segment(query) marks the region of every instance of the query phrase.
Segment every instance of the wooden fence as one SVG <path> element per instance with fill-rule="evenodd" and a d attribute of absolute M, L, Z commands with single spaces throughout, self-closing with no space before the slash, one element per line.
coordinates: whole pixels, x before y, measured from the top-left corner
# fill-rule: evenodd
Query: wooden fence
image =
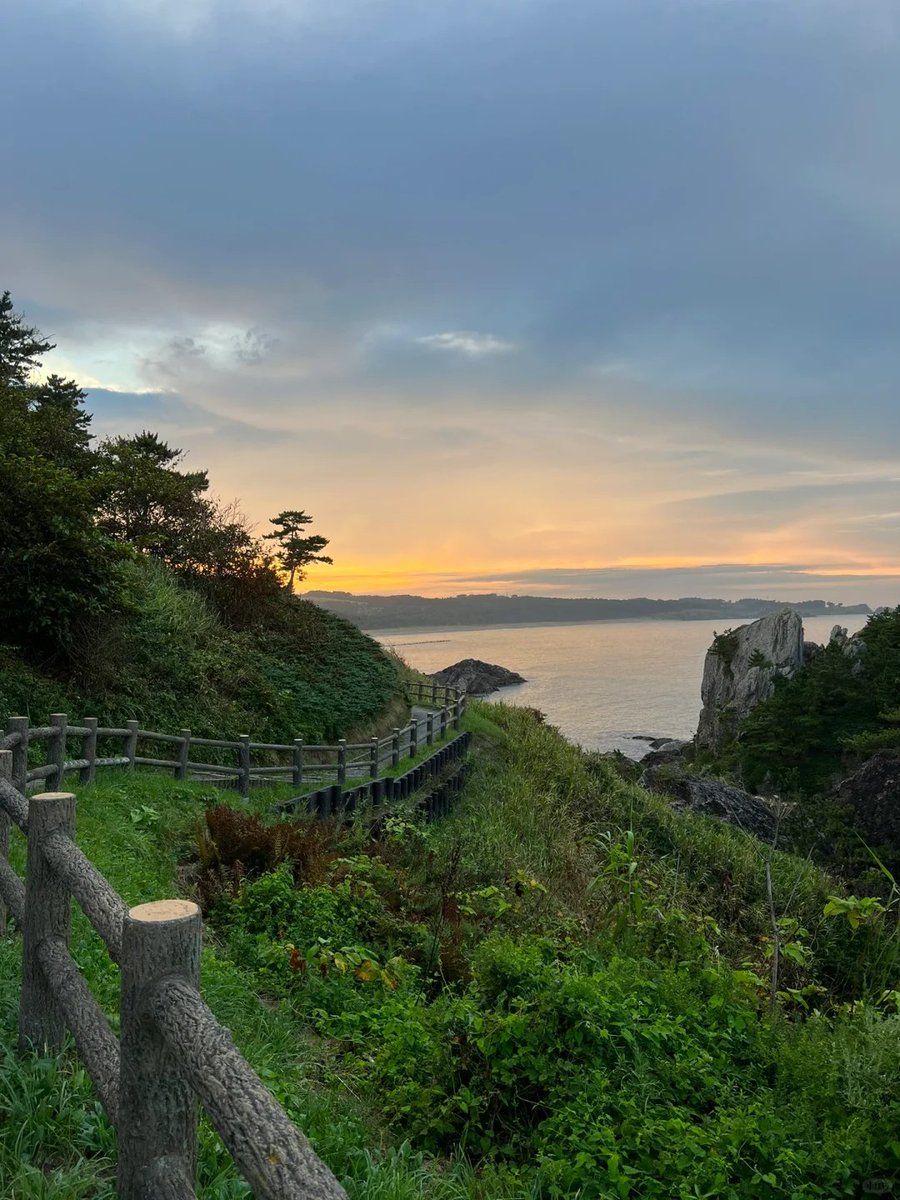
<path fill-rule="evenodd" d="M 14 752 L 0 750 L 0 898 L 22 930 L 22 979 L 18 1032 L 20 1049 L 59 1053 L 68 1027 L 118 1137 L 118 1194 L 121 1200 L 187 1200 L 195 1196 L 198 1099 L 258 1200 L 338 1200 L 347 1194 L 266 1089 L 202 999 L 198 989 L 202 926 L 199 908 L 187 900 L 165 900 L 129 908 L 75 843 L 75 795 L 53 791 L 27 798 L 12 782 Z M 120 1035 L 117 1039 L 69 952 L 71 902 L 74 898 L 120 968 Z M 10 821 L 27 836 L 27 863 L 24 883 L 6 861 Z"/>
<path fill-rule="evenodd" d="M 23 795 L 49 786 L 61 790 L 66 773 L 78 771 L 80 785 L 93 783 L 98 768 L 113 767 L 125 768 L 148 767 L 171 772 L 177 780 L 202 779 L 235 788 L 246 796 L 252 786 L 281 782 L 300 787 L 333 781 L 343 787 L 349 778 L 378 778 L 386 768 L 396 769 L 405 757 L 412 757 L 446 737 L 450 728 L 458 732 L 466 703 L 465 693 L 451 687 L 421 683 L 411 685 L 409 700 L 431 709 L 385 737 L 354 744 L 342 739 L 333 745 L 311 745 L 298 738 L 289 744 L 254 742 L 248 733 L 232 740 L 196 737 L 186 728 L 172 735 L 142 729 L 138 721 L 128 721 L 124 727 L 100 727 L 96 718 L 84 718 L 79 724 L 69 724 L 66 714 L 53 714 L 47 726 L 30 726 L 27 717 L 10 717 L 0 748 L 13 751 L 13 783 Z M 29 767 L 29 746 L 46 745 L 46 762 Z M 213 763 L 191 759 L 198 750 L 210 757 L 233 757 L 233 763 Z M 66 757 L 70 740 L 81 739 L 79 757 Z M 121 753 L 98 755 L 98 742 L 108 749 L 120 742 Z"/>
<path fill-rule="evenodd" d="M 337 782 L 279 806 L 285 812 L 302 806 L 320 817 L 349 818 L 365 802 L 377 810 L 381 804 L 422 793 L 426 820 L 445 815 L 460 785 L 470 734 L 458 734 L 400 776 L 378 777 L 385 762 L 396 768 L 404 752 L 412 756 L 459 724 L 465 705 L 465 694 L 419 685 L 416 700 L 444 707 L 371 744 L 366 780 L 346 790 L 345 782 L 356 761 L 347 755 L 355 746 L 313 747 L 289 746 L 204 739 L 151 733 L 130 721 L 125 729 L 100 728 L 94 719 L 72 727 L 57 713 L 48 727 L 30 728 L 26 718 L 13 718 L 0 745 L 0 935 L 5 935 L 8 911 L 22 931 L 22 980 L 18 1027 L 19 1049 L 59 1054 L 69 1029 L 119 1141 L 117 1190 L 120 1200 L 195 1200 L 198 1100 L 258 1200 L 346 1200 L 346 1193 L 242 1057 L 199 994 L 202 918 L 195 903 L 174 898 L 129 908 L 75 842 L 76 797 L 58 790 L 27 797 L 26 790 L 49 779 L 60 787 L 67 771 L 78 771 L 81 782 L 92 783 L 98 766 L 172 768 L 177 778 L 223 776 L 229 768 L 190 762 L 190 747 L 197 744 L 239 750 L 238 766 L 231 774 L 242 788 L 271 779 L 279 767 L 252 767 L 251 751 L 291 752 L 290 780 L 304 782 L 304 751 L 336 754 L 333 764 L 316 761 L 313 770 L 331 770 Z M 71 902 L 74 898 L 120 968 L 120 1035 L 118 1040 L 69 952 Z M 8 862 L 10 824 L 20 829 L 27 841 L 25 880 L 19 877 Z M 138 756 L 142 741 L 154 739 L 177 747 L 177 759 Z M 123 755 L 97 756 L 98 739 L 125 738 Z M 28 768 L 28 748 L 35 742 L 47 743 L 47 763 Z M 69 737 L 82 738 L 81 758 L 65 757 Z"/>
<path fill-rule="evenodd" d="M 418 807 L 427 822 L 448 814 L 453 799 L 460 789 L 471 735 L 467 730 L 447 742 L 403 774 L 368 780 L 349 789 L 338 783 L 279 804 L 276 811 L 293 813 L 305 807 L 306 812 L 319 818 L 350 822 L 356 812 L 368 806 L 374 816 L 383 805 L 404 801 L 420 793 Z"/>

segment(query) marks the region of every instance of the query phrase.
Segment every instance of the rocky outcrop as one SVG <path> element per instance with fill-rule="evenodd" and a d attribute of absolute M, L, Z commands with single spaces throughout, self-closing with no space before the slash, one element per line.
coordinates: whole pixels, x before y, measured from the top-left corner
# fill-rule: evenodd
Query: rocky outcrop
<path fill-rule="evenodd" d="M 701 693 L 703 705 L 696 738 L 698 746 L 716 751 L 734 732 L 738 722 L 760 702 L 770 697 L 777 675 L 792 676 L 804 665 L 803 622 L 797 613 L 787 609 L 716 636 L 705 658 Z"/>
<path fill-rule="evenodd" d="M 900 852 L 900 752 L 885 750 L 876 754 L 849 777 L 838 784 L 830 798 L 847 809 L 851 827 L 869 843 L 876 847 L 887 847 Z"/>
<path fill-rule="evenodd" d="M 803 642 L 803 660 L 804 666 L 806 665 L 824 649 L 820 644 L 810 640 Z"/>
<path fill-rule="evenodd" d="M 521 684 L 527 681 L 520 675 L 500 666 L 473 659 L 465 659 L 431 675 L 435 682 L 448 686 L 455 687 L 472 695 L 487 695 L 503 687 Z"/>
<path fill-rule="evenodd" d="M 829 646 L 837 646 L 845 656 L 853 661 L 852 673 L 857 674 L 862 668 L 862 657 L 866 651 L 866 642 L 856 634 L 848 636 L 847 628 L 836 624 L 830 633 Z"/>
<path fill-rule="evenodd" d="M 640 787 L 666 797 L 676 811 L 691 811 L 732 824 L 766 842 L 773 843 L 777 826 L 777 815 L 771 806 L 762 798 L 709 777 L 687 775 L 670 765 L 647 768 L 640 779 Z"/>
<path fill-rule="evenodd" d="M 651 744 L 651 748 L 647 754 L 641 758 L 640 763 L 645 768 L 674 763 L 680 761 L 691 747 L 691 741 L 679 739 L 669 739 L 665 740 L 657 740 L 657 744 Z"/>

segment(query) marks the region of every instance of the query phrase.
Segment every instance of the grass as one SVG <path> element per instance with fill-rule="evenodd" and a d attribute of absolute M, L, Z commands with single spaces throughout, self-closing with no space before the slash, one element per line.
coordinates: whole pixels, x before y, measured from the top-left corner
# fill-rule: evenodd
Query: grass
<path fill-rule="evenodd" d="M 354 626 L 309 602 L 282 597 L 263 612 L 260 627 L 237 630 L 225 626 L 207 601 L 157 564 L 148 561 L 129 565 L 131 597 L 127 612 L 104 628 L 95 645 L 79 646 L 79 666 L 63 677 L 29 664 L 12 647 L 0 648 L 0 727 L 12 715 L 28 715 L 33 723 L 45 724 L 50 712 L 66 712 L 74 719 L 93 714 L 104 725 L 121 726 L 127 719 L 137 719 L 144 728 L 171 734 L 189 727 L 195 736 L 231 739 L 248 732 L 258 741 L 286 743 L 299 736 L 309 743 L 330 743 L 343 736 L 362 739 L 403 723 L 408 713 L 398 664 Z"/>
<path fill-rule="evenodd" d="M 219 1020 L 232 1031 L 236 1045 L 345 1185 L 351 1197 L 382 1197 L 386 1200 L 454 1200 L 468 1194 L 465 1168 L 436 1167 L 407 1146 L 391 1146 L 369 1108 L 354 1096 L 328 1052 L 284 1007 L 271 1007 L 260 999 L 255 980 L 221 956 L 214 938 L 207 938 L 201 974 L 203 996 Z M 114 1198 L 115 1138 L 73 1049 L 58 1060 L 34 1056 L 21 1060 L 14 1053 L 21 947 L 17 936 L 0 942 L 0 1042 L 4 1046 L 0 1094 L 0 1195 L 26 1200 L 105 1200 Z M 232 794 L 196 784 L 176 784 L 158 774 L 116 772 L 78 793 L 78 843 L 129 905 L 179 894 L 178 862 L 207 806 L 235 800 Z M 79 911 L 73 918 L 72 953 L 116 1030 L 118 987 L 117 969 Z M 204 1123 L 201 1128 L 200 1182 L 202 1195 L 219 1200 L 250 1196 L 212 1130 Z M 14 834 L 11 861 L 22 872 L 24 840 Z"/>
<path fill-rule="evenodd" d="M 866 992 L 866 934 L 820 916 L 824 901 L 836 885 L 824 872 L 789 855 L 772 855 L 750 837 L 708 819 L 673 813 L 664 801 L 621 782 L 602 761 L 580 752 L 522 709 L 474 704 L 463 721 L 477 741 L 476 763 L 461 803 L 450 817 L 414 835 L 401 870 L 402 847 L 384 849 L 401 896 L 449 888 L 456 895 L 510 902 L 467 920 L 457 949 L 471 963 L 531 962 L 532 944 L 553 955 L 526 984 L 549 981 L 534 1013 L 537 1020 L 559 988 L 579 1005 L 617 971 L 649 985 L 661 970 L 685 982 L 683 1004 L 750 958 L 762 969 L 761 949 L 770 930 L 764 867 L 769 860 L 776 909 L 802 922 L 809 970 L 834 1004 Z M 407 1128 L 373 1081 L 373 1063 L 403 1065 L 403 1040 L 416 1028 L 437 1030 L 441 1013 L 470 998 L 465 983 L 406 997 L 399 1025 L 362 1010 L 362 1019 L 376 1021 L 364 1055 L 331 1037 L 298 995 L 272 987 L 228 958 L 228 929 L 208 929 L 202 972 L 203 995 L 244 1054 L 356 1200 L 546 1200 L 559 1196 L 641 1196 L 641 1192 L 607 1190 L 605 1164 L 595 1188 L 547 1183 L 566 1167 L 489 1158 L 469 1164 L 457 1143 L 436 1147 Z M 853 1195 L 863 1181 L 850 1166 L 845 1192 L 808 1190 L 803 1173 L 818 1154 L 837 1162 L 848 1145 L 861 1163 L 886 1161 L 889 1150 L 868 1145 L 892 1103 L 897 1064 L 897 1025 L 868 1008 L 807 1019 L 796 1007 L 760 1034 L 771 1060 L 738 1082 L 747 1094 L 727 1119 L 746 1122 L 746 1136 L 778 1141 L 800 1190 L 706 1191 L 705 1195 Z M 23 1200 L 76 1200 L 114 1196 L 115 1140 L 73 1052 L 57 1060 L 18 1057 L 6 1049 L 0 1077 L 0 1194 Z M 205 808 L 236 797 L 203 784 L 178 784 L 156 773 L 122 771 L 78 792 L 78 843 L 129 904 L 185 893 L 180 867 Z M 76 912 L 72 952 L 115 1027 L 118 977 L 98 939 Z M 201 1126 L 201 1195 L 219 1200 L 249 1195 L 211 1129 Z M 6 1047 L 14 1045 L 20 945 L 14 937 L 0 944 L 0 1038 Z M 592 1136 L 595 1099 L 587 1092 L 585 1134 L 568 1111 L 559 1136 Z M 652 1097 L 650 1063 L 638 1061 L 628 1095 Z M 542 1071 L 573 1070 L 574 1052 L 561 1045 Z M 252 808 L 260 813 L 283 796 L 281 787 L 257 792 Z M 524 1018 L 477 1011 L 486 1035 L 494 1022 Z M 466 1091 L 459 1079 L 439 1079 L 451 1098 Z M 540 886 L 516 901 L 516 880 L 537 881 Z M 22 839 L 14 835 L 11 858 L 21 871 Z M 648 1009 L 633 1028 L 638 1037 L 648 1030 Z M 350 992 L 348 1015 L 367 999 Z M 513 1076 L 524 1060 L 511 1044 Z M 391 909 L 391 938 L 402 932 Z M 672 1099 L 673 1121 L 686 1101 Z M 600 972 L 579 962 L 610 964 Z M 696 1132 L 687 1118 L 685 1138 Z"/>

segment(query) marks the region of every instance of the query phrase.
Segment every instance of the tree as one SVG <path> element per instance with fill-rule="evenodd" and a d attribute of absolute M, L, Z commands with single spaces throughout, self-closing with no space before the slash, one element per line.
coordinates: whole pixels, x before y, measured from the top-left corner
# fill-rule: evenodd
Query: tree
<path fill-rule="evenodd" d="M 223 506 L 210 501 L 208 520 L 183 547 L 183 560 L 177 572 L 191 588 L 203 593 L 214 606 L 225 623 L 234 628 L 246 628 L 265 623 L 271 601 L 283 594 L 280 576 L 267 549 L 254 537 L 236 503 Z"/>
<path fill-rule="evenodd" d="M 25 325 L 23 316 L 15 314 L 9 290 L 0 295 L 0 387 L 14 385 L 23 386 L 27 384 L 34 370 L 41 365 L 40 357 L 54 348 L 54 344 L 48 341 L 34 328 Z"/>
<path fill-rule="evenodd" d="M 144 431 L 134 436 L 108 439 L 100 445 L 98 488 L 100 506 L 99 524 L 111 537 L 129 544 L 140 552 L 152 555 L 171 567 L 180 568 L 190 556 L 188 546 L 210 524 L 212 505 L 203 497 L 209 486 L 207 471 L 184 472 L 177 469 L 184 457 L 181 450 L 171 447 L 155 433 Z"/>
<path fill-rule="evenodd" d="M 313 522 L 313 518 L 301 510 L 285 510 L 269 522 L 276 528 L 272 533 L 265 535 L 266 540 L 272 540 L 278 543 L 277 557 L 282 571 L 289 575 L 285 589 L 292 591 L 295 579 L 303 579 L 305 575 L 304 567 L 313 562 L 332 564 L 333 559 L 320 553 L 329 543 L 329 539 L 316 535 L 303 535 L 304 528 Z"/>
<path fill-rule="evenodd" d="M 31 373 L 51 344 L 14 313 L 8 292 L 0 300 L 0 580 L 0 627 L 5 642 L 26 647 L 44 657 L 52 657 L 76 638 L 83 622 L 114 610 L 119 603 L 118 550 L 95 525 L 89 426 L 91 417 L 83 410 L 84 393 L 73 383 L 52 375 L 45 384 L 33 383 Z"/>

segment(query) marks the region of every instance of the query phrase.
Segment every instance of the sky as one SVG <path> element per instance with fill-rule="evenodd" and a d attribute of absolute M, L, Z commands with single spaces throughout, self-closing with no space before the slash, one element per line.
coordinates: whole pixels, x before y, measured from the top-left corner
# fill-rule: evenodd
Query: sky
<path fill-rule="evenodd" d="M 82 381 L 99 435 L 157 429 L 264 533 L 268 518 L 288 507 L 309 511 L 336 562 L 312 571 L 304 587 L 436 595 L 475 591 L 614 596 L 747 595 L 900 604 L 900 5 L 888 0 L 33 0 L 0 0 L 6 115 L 0 131 L 0 280 L 22 312 L 58 344 L 44 366 Z"/>

